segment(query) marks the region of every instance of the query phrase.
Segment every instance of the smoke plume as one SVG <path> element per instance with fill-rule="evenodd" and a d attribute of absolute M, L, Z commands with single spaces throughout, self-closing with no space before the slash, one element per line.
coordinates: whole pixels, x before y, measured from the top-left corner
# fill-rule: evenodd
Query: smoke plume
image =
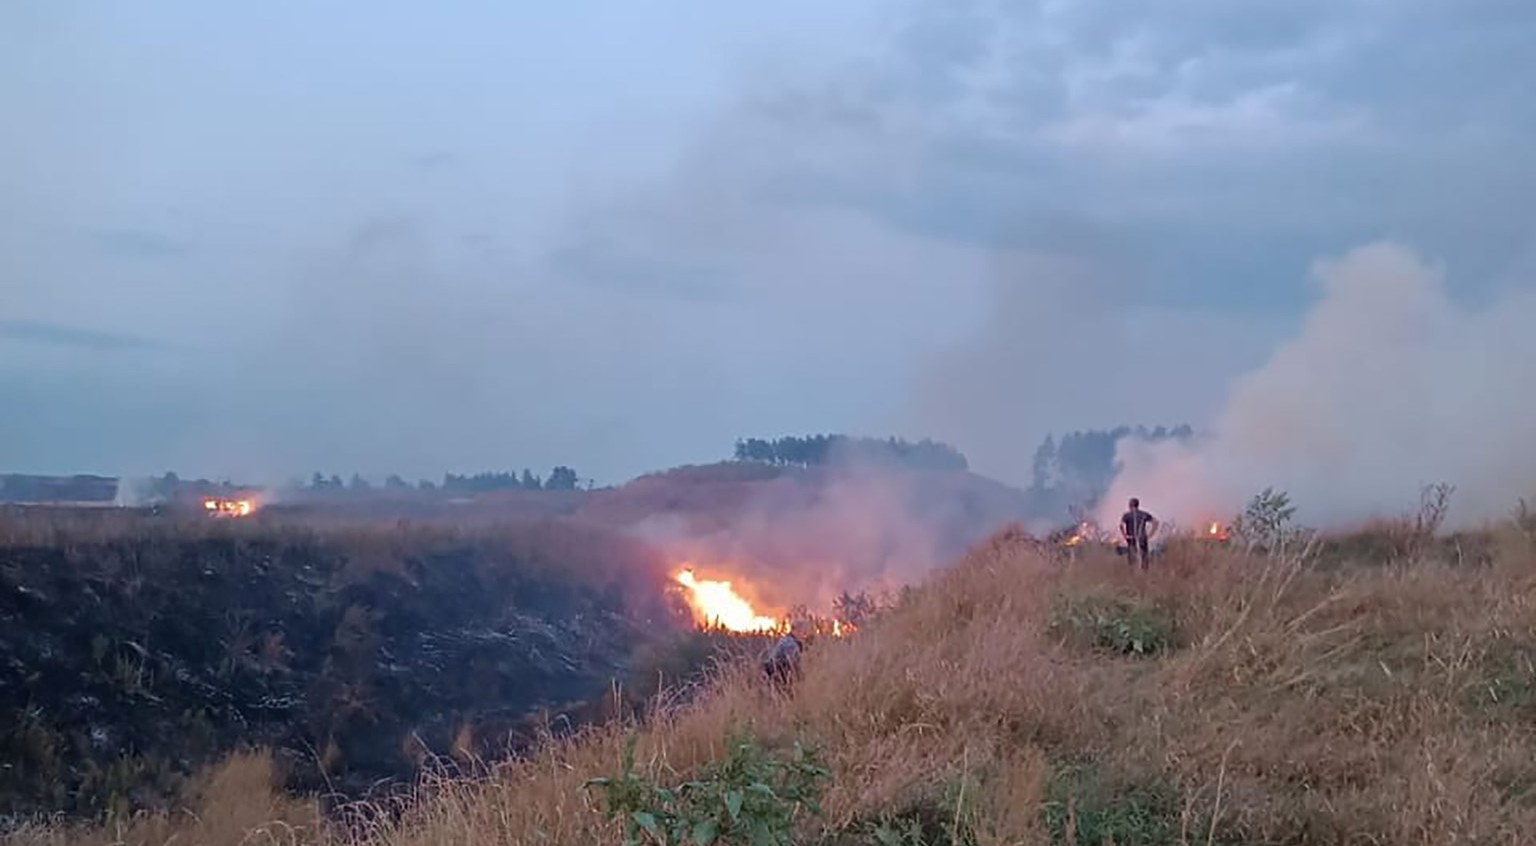
<path fill-rule="evenodd" d="M 1294 338 L 1278 347 L 1263 366 L 1234 382 L 1209 436 L 1189 444 L 1122 441 L 1118 456 L 1123 467 L 1101 505 L 1099 519 L 1113 521 L 1129 496 L 1138 496 L 1157 517 L 1183 524 L 1234 514 L 1250 496 L 1268 486 L 1288 492 L 1298 506 L 1297 517 L 1315 526 L 1334 527 L 1409 510 L 1423 485 L 1444 482 L 1457 486 L 1449 521 L 1464 526 L 1506 514 L 1519 498 L 1536 491 L 1536 456 L 1528 441 L 1536 426 L 1536 402 L 1527 379 L 1536 360 L 1536 291 L 1521 287 L 1474 308 L 1450 299 L 1443 271 L 1400 245 L 1376 242 L 1313 268 L 1323 293 Z"/>
<path fill-rule="evenodd" d="M 749 486 L 751 493 L 738 502 L 717 502 L 716 507 L 658 516 L 650 513 L 633 525 L 633 531 L 666 553 L 676 564 L 693 563 L 703 578 L 735 578 L 742 593 L 767 607 L 786 609 L 800 604 L 825 612 L 842 592 L 881 594 L 912 584 L 1019 514 L 1022 508 L 1019 492 L 966 472 L 913 471 L 865 460 L 840 460 L 824 467 L 789 471 L 770 481 Z"/>
<path fill-rule="evenodd" d="M 149 478 L 124 476 L 118 479 L 113 504 L 117 507 L 135 508 L 156 502 L 157 498 L 154 487 L 154 480 Z"/>

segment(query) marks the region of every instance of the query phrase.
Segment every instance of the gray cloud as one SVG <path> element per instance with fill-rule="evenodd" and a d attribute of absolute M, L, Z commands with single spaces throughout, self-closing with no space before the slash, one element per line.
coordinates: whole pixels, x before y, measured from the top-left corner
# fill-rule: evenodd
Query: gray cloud
<path fill-rule="evenodd" d="M 163 234 L 141 229 L 102 229 L 85 232 L 85 239 L 92 249 L 106 256 L 116 258 L 136 258 L 153 259 L 179 257 L 190 253 L 192 248 L 184 242 Z"/>
<path fill-rule="evenodd" d="M 563 462 L 603 479 L 722 454 L 743 433 L 842 429 L 940 436 L 960 443 L 983 469 L 1016 480 L 1044 431 L 1085 425 L 1215 419 L 1232 380 L 1258 367 L 1310 307 L 1302 273 L 1312 260 L 1388 236 L 1458 268 L 1445 293 L 1452 302 L 1494 297 L 1497 285 L 1529 286 L 1535 232 L 1525 208 L 1536 184 L 1530 149 L 1536 105 L 1523 91 L 1535 68 L 1536 9 L 1523 2 L 1176 0 L 1159 3 L 872 2 L 703 8 L 687 20 L 531 6 L 427 15 L 314 15 L 294 31 L 205 7 L 101 19 L 97 28 L 53 20 L 35 46 L 0 53 L 0 78 L 32 80 L 16 97 L 15 133 L 0 140 L 0 294 L 8 311 L 118 327 L 207 351 L 148 377 L 123 367 L 125 385 L 199 398 L 195 425 L 179 426 L 175 442 L 122 440 L 124 460 L 286 473 L 318 470 L 422 473 Z M 150 221 L 144 232 L 192 232 L 176 262 L 147 262 L 33 236 L 108 221 Z M 40 378 L 73 364 L 31 354 L 5 364 Z M 171 27 L 188 35 L 150 64 L 137 59 Z M 105 109 L 118 131 L 108 144 L 89 132 Z M 407 43 L 439 60 L 400 64 Z M 333 46 L 344 33 L 351 52 L 337 63 Z M 515 50 L 484 33 L 518 33 Z M 611 61 L 586 61 L 596 43 Z"/>
<path fill-rule="evenodd" d="M 409 159 L 409 163 L 414 167 L 423 171 L 438 171 L 452 168 L 462 164 L 460 156 L 450 151 L 442 150 L 436 150 L 414 156 Z"/>
<path fill-rule="evenodd" d="M 549 257 L 550 268 L 557 277 L 581 284 L 604 288 L 621 293 L 639 294 L 699 302 L 716 301 L 729 298 L 732 294 L 721 273 L 705 267 L 670 265 L 661 260 L 630 257 L 598 244 L 585 244 L 556 250 Z"/>
<path fill-rule="evenodd" d="M 1127 10 L 1121 4 L 916 4 L 872 59 L 808 77 L 778 76 L 751 89 L 739 109 L 711 126 L 646 216 L 641 241 L 673 256 L 700 256 L 747 234 L 754 245 L 772 241 L 776 221 L 822 208 L 863 218 L 913 244 L 953 243 L 964 260 L 908 285 L 952 289 L 956 304 L 986 303 L 969 333 L 917 363 L 908 428 L 960 441 L 990 472 L 1022 480 L 1033 441 L 1047 430 L 1125 422 L 1202 421 L 1217 410 L 1227 381 L 1256 366 L 1293 325 L 1307 293 L 1294 282 L 1312 258 L 1389 234 L 1462 262 L 1458 291 L 1473 296 L 1502 268 L 1526 259 L 1533 234 L 1520 197 L 1536 176 L 1525 146 L 1530 136 L 1529 108 L 1509 86 L 1511 66 L 1536 71 L 1536 60 L 1506 35 L 1536 23 L 1536 13 L 1486 4 L 1450 14 L 1425 3 L 1258 3 L 1236 12 L 1228 3 L 1182 2 Z M 806 274 L 825 246 L 801 239 L 788 248 L 743 259 L 781 281 Z M 1460 92 L 1456 99 L 1418 98 L 1412 77 L 1378 70 L 1417 62 L 1440 69 L 1432 88 Z M 884 280 L 851 277 L 839 283 L 874 298 L 900 295 Z M 752 273 L 729 275 L 740 286 Z"/>
<path fill-rule="evenodd" d="M 1536 172 L 1528 150 L 1534 112 L 1515 81 L 1536 72 L 1536 57 L 1518 45 L 1536 30 L 1536 10 L 1514 4 L 1244 3 L 1185 2 L 1124 8 L 1123 4 L 922 4 L 884 59 L 817 88 L 824 103 L 761 112 L 782 135 L 848 153 L 776 178 L 825 188 L 817 202 L 847 202 L 903 231 L 976 245 L 994 255 L 990 314 L 974 334 L 920 367 L 913 420 L 919 428 L 964 443 L 984 469 L 1022 480 L 1032 439 L 1051 428 L 1204 418 L 1215 411 L 1223 387 L 1283 337 L 1306 295 L 1293 281 L 1311 260 L 1387 234 L 1446 257 L 1460 268 L 1452 296 L 1485 296 L 1492 282 L 1528 260 L 1536 232 L 1524 211 Z M 1435 69 L 1424 85 L 1413 67 Z"/>
<path fill-rule="evenodd" d="M 854 192 L 877 198 L 868 208 L 896 224 L 968 238 L 987 237 L 1034 249 L 1058 250 L 1062 239 L 1133 269 L 1145 263 L 1168 264 L 1189 245 L 1239 236 L 1258 248 L 1289 237 L 1283 258 L 1300 265 L 1313 255 L 1386 232 L 1439 251 L 1507 256 L 1528 238 L 1530 229 L 1506 224 L 1534 174 L 1521 151 L 1533 127 L 1533 108 L 1516 83 L 1536 67 L 1517 34 L 1534 32 L 1536 13 L 1511 5 L 1362 2 L 1244 4 L 1240 16 L 1221 3 L 1179 2 L 1127 9 L 1121 3 L 968 5 L 925 3 L 882 58 L 834 80 L 808 83 L 793 110 L 764 111 L 767 122 L 780 122 L 782 143 L 853 151 L 798 179 L 830 185 L 864 184 Z M 1466 227 L 1461 208 L 1497 207 L 1490 226 Z M 1185 272 L 1236 270 L 1228 264 L 1183 267 Z M 1435 69 L 1431 79 L 1406 71 L 1413 65 Z M 1486 191 L 1509 178 L 1522 189 Z"/>
<path fill-rule="evenodd" d="M 42 322 L 19 320 L 0 320 L 0 339 L 26 343 L 58 346 L 98 352 L 111 352 L 160 349 L 164 346 L 158 342 L 138 336 Z"/>

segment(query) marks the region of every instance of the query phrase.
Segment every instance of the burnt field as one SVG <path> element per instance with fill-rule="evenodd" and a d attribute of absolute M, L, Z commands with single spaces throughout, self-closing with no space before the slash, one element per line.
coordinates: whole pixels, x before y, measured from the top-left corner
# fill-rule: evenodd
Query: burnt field
<path fill-rule="evenodd" d="M 236 520 L 130 510 L 0 509 L 0 794 L 0 814 L 85 813 L 154 805 L 199 766 L 239 747 L 276 748 L 285 782 L 294 791 L 355 797 L 410 778 L 429 760 L 496 758 L 529 744 L 540 732 L 578 725 L 613 712 L 612 685 L 630 677 L 638 654 L 654 689 L 654 669 L 693 628 L 686 608 L 666 589 L 666 565 L 652 550 L 601 527 L 555 519 L 450 524 L 431 520 L 361 521 L 274 511 Z"/>
<path fill-rule="evenodd" d="M 367 496 L 272 499 L 232 489 L 226 509 L 194 497 L 146 508 L 0 506 L 0 816 L 91 815 L 161 805 L 201 767 L 241 748 L 271 749 L 287 791 L 344 801 L 407 789 L 426 768 L 480 766 L 615 715 L 641 715 L 661 692 L 689 686 L 724 650 L 757 651 L 763 634 L 700 630 L 734 620 L 818 619 L 818 631 L 848 631 L 873 591 L 914 582 L 1022 510 L 1015 493 L 967 473 L 879 469 L 799 470 L 738 463 L 672 470 L 605 491 L 509 491 L 464 498 L 380 491 Z M 704 591 L 682 589 L 678 580 L 685 567 L 708 585 Z M 723 590 L 723 605 L 705 610 L 700 601 Z"/>

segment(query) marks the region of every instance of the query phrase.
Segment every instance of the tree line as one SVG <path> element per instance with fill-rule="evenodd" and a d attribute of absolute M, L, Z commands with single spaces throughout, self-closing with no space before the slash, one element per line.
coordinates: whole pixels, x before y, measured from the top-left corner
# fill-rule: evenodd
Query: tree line
<path fill-rule="evenodd" d="M 398 491 L 413 489 L 424 491 L 440 490 L 452 493 L 482 493 L 510 490 L 570 491 L 578 489 L 582 481 L 575 470 L 568 466 L 560 465 L 553 468 L 547 476 L 541 477 L 526 468 L 520 472 L 514 471 L 484 472 L 469 474 L 446 473 L 440 482 L 425 479 L 412 483 L 395 474 L 387 476 L 382 485 L 383 490 Z M 303 488 L 314 491 L 368 491 L 374 489 L 374 484 L 356 473 L 346 482 L 338 475 L 326 476 L 318 471 Z"/>
<path fill-rule="evenodd" d="M 357 473 L 345 480 L 338 474 L 314 473 L 307 481 L 291 480 L 288 489 L 333 495 L 369 492 L 380 489 L 393 492 L 414 491 L 468 494 L 510 490 L 564 491 L 593 486 L 591 480 L 584 480 L 570 466 L 558 465 L 542 478 L 528 469 L 517 472 L 483 472 L 472 474 L 446 473 L 440 482 L 431 480 L 408 481 L 397 474 L 389 474 L 379 486 Z M 119 480 L 105 477 L 31 478 L 0 476 L 0 501 L 87 499 L 112 501 L 119 488 Z M 165 501 L 194 496 L 232 495 L 248 488 L 229 481 L 214 482 L 204 479 L 183 479 L 172 470 L 160 476 L 133 482 L 135 497 L 144 502 Z"/>
<path fill-rule="evenodd" d="M 1033 458 L 1031 487 L 1027 490 L 1035 503 L 1034 511 L 1043 515 L 1059 516 L 1073 508 L 1090 506 L 1104 496 L 1120 469 L 1116 456 L 1117 442 L 1129 437 L 1151 442 L 1186 441 L 1196 436 L 1193 427 L 1185 424 L 1171 427 L 1162 425 L 1151 428 L 1141 425 L 1069 432 L 1059 437 L 1049 434 L 1036 450 Z"/>
<path fill-rule="evenodd" d="M 889 462 L 916 469 L 955 471 L 966 471 L 969 467 L 968 460 L 960 451 L 950 445 L 928 439 L 913 442 L 894 437 L 884 439 L 833 434 L 820 434 L 805 436 L 788 436 L 771 439 L 749 438 L 737 440 L 733 459 L 782 466 L 812 467 L 847 460 Z"/>

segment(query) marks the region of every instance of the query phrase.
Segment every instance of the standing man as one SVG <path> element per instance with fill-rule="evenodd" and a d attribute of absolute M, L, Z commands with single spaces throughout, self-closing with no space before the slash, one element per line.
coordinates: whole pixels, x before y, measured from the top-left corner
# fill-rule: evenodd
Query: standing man
<path fill-rule="evenodd" d="M 1121 518 L 1121 531 L 1126 542 L 1128 559 L 1133 566 L 1139 561 L 1142 570 L 1148 569 L 1149 545 L 1150 538 L 1156 533 L 1158 522 L 1150 513 L 1140 509 L 1139 498 L 1132 497 L 1129 501 L 1129 509 Z"/>

